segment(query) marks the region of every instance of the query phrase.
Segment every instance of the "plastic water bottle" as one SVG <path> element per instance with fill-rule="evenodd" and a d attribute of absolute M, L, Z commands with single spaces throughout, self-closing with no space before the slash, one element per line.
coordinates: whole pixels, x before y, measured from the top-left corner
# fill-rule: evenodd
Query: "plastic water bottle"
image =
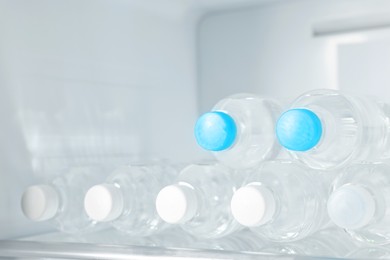
<path fill-rule="evenodd" d="M 386 247 L 363 247 L 354 251 L 347 255 L 345 256 L 349 259 L 390 259 L 390 249 Z"/>
<path fill-rule="evenodd" d="M 138 236 L 133 236 L 130 234 L 122 232 L 114 228 L 110 228 L 97 232 L 91 233 L 81 236 L 79 236 L 79 240 L 75 242 L 94 243 L 110 245 L 119 245 L 142 246 L 152 247 L 175 248 L 192 248 L 195 241 L 194 237 L 190 236 L 183 231 L 179 229 L 166 229 L 163 231 L 153 235 L 140 237 Z"/>
<path fill-rule="evenodd" d="M 116 229 L 134 236 L 148 236 L 159 232 L 168 226 L 158 215 L 154 206 L 155 199 L 160 189 L 170 182 L 173 179 L 177 172 L 175 168 L 164 164 L 149 164 L 147 165 L 134 165 L 121 167 L 116 170 L 108 177 L 104 183 L 96 185 L 89 189 L 84 199 L 84 204 L 85 210 L 89 217 L 100 222 L 109 222 Z"/>
<path fill-rule="evenodd" d="M 285 242 L 299 240 L 312 234 L 325 226 L 329 221 L 326 212 L 327 189 L 320 176 L 313 176 L 312 172 L 304 166 L 290 162 L 278 161 L 269 161 L 264 163 L 257 169 L 255 169 L 246 181 L 246 185 L 237 190 L 231 201 L 231 207 L 232 213 L 236 220 L 241 224 L 248 227 L 260 237 L 266 240 L 274 242 Z"/>
<path fill-rule="evenodd" d="M 115 245 L 121 245 L 142 246 L 155 246 L 149 239 L 149 237 L 137 237 L 129 235 L 114 228 L 111 227 L 106 229 L 96 232 L 84 234 L 77 237 L 75 242 L 84 243 L 94 244 Z"/>
<path fill-rule="evenodd" d="M 278 117 L 281 111 L 280 105 L 272 99 L 265 98 L 250 94 L 237 94 L 226 98 L 217 103 L 211 111 L 204 114 L 197 120 L 195 127 L 195 136 L 198 144 L 203 148 L 209 151 L 212 151 L 217 160 L 230 167 L 235 168 L 250 168 L 256 166 L 262 161 L 273 158 L 278 154 L 280 147 L 275 137 L 275 125 Z"/>
<path fill-rule="evenodd" d="M 99 167 L 78 167 L 70 170 L 66 175 L 56 178 L 50 183 L 31 186 L 26 189 L 22 196 L 21 203 L 23 213 L 28 218 L 34 221 L 46 221 L 60 231 L 68 233 L 75 233 L 91 231 L 96 229 L 96 222 L 90 218 L 85 214 L 82 199 L 89 187 L 102 181 L 105 177 L 105 172 Z"/>
<path fill-rule="evenodd" d="M 334 182 L 333 191 L 329 198 L 327 206 L 329 215 L 332 221 L 338 226 L 347 230 L 350 235 L 356 239 L 364 242 L 379 245 L 389 244 L 390 242 L 390 180 L 390 165 L 385 163 L 358 163 L 350 166 L 343 171 Z"/>
<path fill-rule="evenodd" d="M 193 248 L 194 243 L 198 240 L 197 239 L 189 234 L 185 232 L 179 227 L 174 227 L 176 228 L 172 228 L 165 230 L 165 231 L 153 236 L 149 236 L 149 241 L 153 244 L 151 245 L 157 247 L 170 248 Z"/>
<path fill-rule="evenodd" d="M 287 243 L 274 243 L 270 246 L 263 248 L 261 252 L 269 253 L 273 253 L 278 255 L 282 254 L 297 255 L 325 257 L 344 257 L 354 251 L 359 247 L 343 230 L 334 228 L 330 228 L 319 231 L 308 237 L 298 241 Z"/>
<path fill-rule="evenodd" d="M 335 90 L 324 89 L 307 92 L 295 100 L 290 109 L 283 113 L 277 122 L 276 133 L 280 144 L 290 151 L 292 157 L 315 169 L 329 169 L 343 166 L 352 161 L 376 160 L 380 158 L 390 158 L 390 106 L 364 97 L 359 98 L 342 94 Z"/>
<path fill-rule="evenodd" d="M 192 164 L 183 169 L 174 183 L 163 188 L 159 193 L 156 199 L 156 208 L 158 213 L 163 220 L 172 224 L 178 224 L 188 233 L 198 238 L 206 239 L 222 237 L 231 233 L 239 229 L 240 225 L 235 221 L 231 214 L 229 205 L 231 197 L 242 181 L 242 175 L 231 170 L 221 165 L 215 164 Z"/>
<path fill-rule="evenodd" d="M 244 229 L 239 231 L 228 236 L 216 239 L 202 240 L 195 241 L 191 247 L 199 249 L 208 249 L 221 250 L 241 252 L 259 252 L 266 246 L 266 242 L 261 239 L 248 229 Z"/>

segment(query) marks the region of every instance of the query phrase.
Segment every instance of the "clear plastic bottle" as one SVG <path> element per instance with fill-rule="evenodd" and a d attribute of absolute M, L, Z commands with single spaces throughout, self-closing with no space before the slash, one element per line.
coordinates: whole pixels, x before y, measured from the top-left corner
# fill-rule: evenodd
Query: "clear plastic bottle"
<path fill-rule="evenodd" d="M 153 236 L 149 236 L 149 241 L 153 244 L 151 245 L 155 247 L 172 248 L 193 248 L 194 243 L 198 240 L 196 238 L 187 233 L 179 227 L 174 227 L 176 228 L 172 228 L 168 229 L 163 232 Z"/>
<path fill-rule="evenodd" d="M 326 212 L 326 202 L 328 191 L 325 182 L 321 179 L 321 175 L 315 175 L 307 168 L 302 165 L 284 161 L 266 161 L 259 168 L 254 170 L 246 181 L 246 185 L 237 190 L 231 201 L 231 205 L 232 213 L 236 220 L 243 225 L 248 227 L 260 237 L 266 240 L 274 242 L 285 242 L 299 240 L 312 234 L 325 226 L 329 221 Z"/>
<path fill-rule="evenodd" d="M 327 206 L 329 215 L 332 221 L 338 226 L 347 230 L 350 235 L 356 239 L 363 242 L 376 245 L 382 245 L 390 243 L 390 181 L 390 165 L 386 163 L 357 163 L 346 168 L 335 180 L 333 186 L 333 191 L 329 198 Z"/>
<path fill-rule="evenodd" d="M 245 252 L 261 252 L 262 248 L 263 248 L 268 244 L 266 242 L 254 234 L 254 233 L 247 229 L 244 229 L 228 236 L 217 239 L 207 240 L 199 240 L 194 242 L 192 246 L 194 248 L 205 249 L 224 250 L 228 251 Z"/>
<path fill-rule="evenodd" d="M 236 94 L 223 99 L 216 104 L 211 112 L 206 113 L 201 116 L 196 123 L 195 128 L 195 136 L 198 143 L 202 148 L 213 152 L 214 156 L 221 162 L 226 165 L 233 168 L 249 168 L 257 166 L 262 161 L 273 158 L 278 154 L 280 147 L 275 137 L 275 125 L 278 117 L 281 111 L 281 107 L 277 102 L 272 99 L 260 97 L 252 94 Z"/>
<path fill-rule="evenodd" d="M 168 248 L 192 248 L 195 242 L 195 238 L 187 234 L 182 230 L 178 228 L 169 228 L 162 231 L 158 233 L 147 236 L 134 236 L 130 234 L 122 232 L 112 227 L 98 232 L 85 234 L 78 236 L 78 240 L 72 242 L 93 243 L 103 244 L 110 245 L 125 245 L 136 246 Z"/>
<path fill-rule="evenodd" d="M 344 166 L 353 161 L 375 160 L 390 157 L 390 108 L 388 104 L 380 103 L 366 97 L 356 97 L 342 94 L 336 90 L 322 89 L 307 92 L 296 99 L 288 110 L 281 115 L 276 126 L 276 134 L 281 145 L 288 149 L 292 157 L 315 169 L 330 169 Z"/>
<path fill-rule="evenodd" d="M 354 251 L 347 255 L 345 256 L 349 259 L 366 259 L 364 260 L 371 259 L 390 259 L 390 249 L 386 247 L 363 247 Z"/>
<path fill-rule="evenodd" d="M 110 226 L 109 228 L 96 232 L 81 235 L 77 237 L 75 242 L 83 243 L 111 245 L 121 245 L 142 246 L 155 246 L 149 239 L 149 237 L 136 237 L 120 231 Z"/>
<path fill-rule="evenodd" d="M 274 243 L 271 245 L 263 248 L 261 252 L 279 254 L 303 255 L 307 256 L 330 257 L 344 257 L 354 251 L 359 247 L 343 230 L 335 228 L 330 228 L 319 231 L 308 237 L 298 241 L 287 243 Z"/>
<path fill-rule="evenodd" d="M 106 173 L 99 167 L 78 167 L 72 169 L 63 176 L 57 177 L 50 183 L 31 186 L 26 189 L 22 196 L 21 203 L 22 211 L 26 217 L 34 221 L 47 221 L 58 230 L 67 233 L 81 233 L 98 229 L 97 223 L 85 214 L 82 200 L 89 187 L 104 180 Z"/>
<path fill-rule="evenodd" d="M 159 193 L 156 199 L 156 208 L 158 213 L 163 220 L 169 223 L 178 224 L 188 233 L 198 238 L 207 239 L 222 237 L 227 235 L 239 229 L 240 225 L 235 221 L 231 214 L 229 205 L 232 195 L 242 182 L 242 175 L 223 166 L 218 164 L 192 164 L 183 169 L 174 183 L 163 188 Z"/>
<path fill-rule="evenodd" d="M 117 169 L 106 179 L 104 183 L 91 187 L 88 191 L 84 199 L 84 208 L 89 217 L 100 222 L 108 222 L 115 228 L 133 236 L 148 236 L 159 232 L 165 229 L 167 225 L 158 215 L 154 206 L 155 199 L 160 189 L 172 181 L 172 179 L 176 176 L 177 170 L 164 162 L 159 164 L 152 164 L 124 166 Z"/>

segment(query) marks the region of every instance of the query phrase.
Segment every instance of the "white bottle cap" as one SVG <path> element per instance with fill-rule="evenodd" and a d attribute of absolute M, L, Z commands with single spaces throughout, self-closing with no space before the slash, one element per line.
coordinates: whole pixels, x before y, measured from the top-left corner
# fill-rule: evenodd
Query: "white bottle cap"
<path fill-rule="evenodd" d="M 271 220 L 275 212 L 276 205 L 272 192 L 267 188 L 257 184 L 251 183 L 237 190 L 234 194 L 231 201 L 231 209 L 233 217 L 241 224 L 248 227 L 253 227 L 262 225 L 266 223 Z"/>
<path fill-rule="evenodd" d="M 34 221 L 44 221 L 53 218 L 56 214 L 59 208 L 59 196 L 55 189 L 48 185 L 37 185 L 28 187 L 23 194 L 21 202 L 22 211 L 26 217 Z"/>
<path fill-rule="evenodd" d="M 111 184 L 99 184 L 101 185 L 96 185 L 89 189 L 86 194 L 84 200 L 84 208 L 88 216 L 92 219 L 96 221 L 102 222 L 106 222 L 111 221 L 118 218 L 123 212 L 124 204 L 123 196 L 120 190 L 115 185 Z"/>
<path fill-rule="evenodd" d="M 156 210 L 159 215 L 165 222 L 175 224 L 183 223 L 189 220 L 195 216 L 198 207 L 198 203 L 195 192 L 190 187 L 174 185 L 170 185 L 163 188 L 159 193 L 156 199 Z"/>
<path fill-rule="evenodd" d="M 332 193 L 328 200 L 327 207 L 329 216 L 334 223 L 338 226 L 347 229 L 358 229 L 368 224 L 374 215 L 375 213 L 375 201 L 370 193 L 364 188 L 359 186 L 353 185 L 345 185 L 338 189 Z"/>

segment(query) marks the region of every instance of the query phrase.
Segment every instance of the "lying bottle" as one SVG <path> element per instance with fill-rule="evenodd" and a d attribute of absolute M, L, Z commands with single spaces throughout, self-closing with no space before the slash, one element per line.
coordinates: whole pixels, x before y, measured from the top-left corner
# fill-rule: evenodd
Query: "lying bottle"
<path fill-rule="evenodd" d="M 108 226 L 108 228 L 102 230 L 97 232 L 89 233 L 78 236 L 74 239 L 78 239 L 73 242 L 84 243 L 95 244 L 114 245 L 120 245 L 143 246 L 153 246 L 153 243 L 149 239 L 149 237 L 138 237 L 129 235 L 116 229 L 112 227 Z"/>
<path fill-rule="evenodd" d="M 356 250 L 345 256 L 349 259 L 389 259 L 390 257 L 390 249 L 386 247 L 364 247 Z"/>
<path fill-rule="evenodd" d="M 262 250 L 267 244 L 264 240 L 262 240 L 252 232 L 247 229 L 243 229 L 228 236 L 216 239 L 207 240 L 201 239 L 203 240 L 194 241 L 190 248 L 205 249 L 209 249 L 230 251 L 241 252 L 261 252 Z"/>
<path fill-rule="evenodd" d="M 177 248 L 175 249 L 182 248 L 193 248 L 194 243 L 198 240 L 197 239 L 189 234 L 185 232 L 179 227 L 174 227 L 176 228 L 172 228 L 165 230 L 165 231 L 153 236 L 150 236 L 149 239 L 154 247 L 171 248 Z"/>
<path fill-rule="evenodd" d="M 298 240 L 307 237 L 325 226 L 329 221 L 326 212 L 326 203 L 328 192 L 328 188 L 324 181 L 321 179 L 321 175 L 315 176 L 308 168 L 291 162 L 277 161 L 266 161 L 259 168 L 254 170 L 246 181 L 246 185 L 237 190 L 231 200 L 231 208 L 234 218 L 241 224 L 248 227 L 260 237 L 267 241 L 278 242 L 285 242 Z"/>
<path fill-rule="evenodd" d="M 80 233 L 95 230 L 99 227 L 96 222 L 85 214 L 82 199 L 89 187 L 102 181 L 106 175 L 104 171 L 99 167 L 77 167 L 70 170 L 67 174 L 56 178 L 50 183 L 31 186 L 26 189 L 22 196 L 21 204 L 24 215 L 31 220 L 36 221 L 47 221 L 58 230 L 67 233 Z"/>
<path fill-rule="evenodd" d="M 274 243 L 271 245 L 267 246 L 262 249 L 262 252 L 269 253 L 277 254 L 278 255 L 282 254 L 311 256 L 324 257 L 344 257 L 354 251 L 360 247 L 342 230 L 334 227 L 327 229 L 321 230 L 308 237 L 301 240 L 288 243 Z"/>
<path fill-rule="evenodd" d="M 84 207 L 87 214 L 90 218 L 100 222 L 109 222 L 111 226 L 121 231 L 133 236 L 148 236 L 159 232 L 165 229 L 167 225 L 158 215 L 154 206 L 155 199 L 160 189 L 168 183 L 172 181 L 177 172 L 175 168 L 164 164 L 152 164 L 148 165 L 134 165 L 121 167 L 116 170 L 108 177 L 104 183 L 96 185 L 89 189 L 84 199 Z"/>
<path fill-rule="evenodd" d="M 347 230 L 350 235 L 356 239 L 370 244 L 383 245 L 390 243 L 390 211 L 388 210 L 390 207 L 390 165 L 385 163 L 357 163 L 346 168 L 336 179 L 333 185 L 333 191 L 330 196 L 327 205 L 329 215 L 332 221 L 338 226 Z"/>
<path fill-rule="evenodd" d="M 278 117 L 281 111 L 281 106 L 274 100 L 250 94 L 237 94 L 223 99 L 215 105 L 211 112 L 203 114 L 197 121 L 195 127 L 195 136 L 198 144 L 203 148 L 209 151 L 212 151 L 217 160 L 232 168 L 249 168 L 257 166 L 262 161 L 273 158 L 278 154 L 280 147 L 275 137 L 275 125 Z"/>
<path fill-rule="evenodd" d="M 192 248 L 192 247 L 196 239 L 187 234 L 183 231 L 179 229 L 172 229 L 168 228 L 163 231 L 149 236 L 133 236 L 130 234 L 122 232 L 112 227 L 101 231 L 80 236 L 78 236 L 78 241 L 74 242 L 90 243 L 94 243 L 110 245 L 123 245 L 138 246 L 149 247 L 172 248 Z"/>
<path fill-rule="evenodd" d="M 278 120 L 276 127 L 277 138 L 282 146 L 289 150 L 290 156 L 314 169 L 329 169 L 341 167 L 353 161 L 376 160 L 380 158 L 390 158 L 390 109 L 389 105 L 373 101 L 365 97 L 356 97 L 344 95 L 337 90 L 312 90 L 302 95 L 294 101 L 290 109 L 283 113 Z"/>
<path fill-rule="evenodd" d="M 192 236 L 203 239 L 219 238 L 227 235 L 239 229 L 240 225 L 235 221 L 231 214 L 229 204 L 233 194 L 242 181 L 242 174 L 237 173 L 221 165 L 213 164 L 192 164 L 183 169 L 174 183 L 165 187 L 159 192 L 155 203 L 157 211 L 161 218 L 168 223 L 180 225 L 182 229 Z"/>

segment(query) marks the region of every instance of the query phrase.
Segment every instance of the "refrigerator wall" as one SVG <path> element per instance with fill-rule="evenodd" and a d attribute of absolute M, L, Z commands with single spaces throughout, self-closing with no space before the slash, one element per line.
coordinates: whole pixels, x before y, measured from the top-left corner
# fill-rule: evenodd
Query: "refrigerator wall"
<path fill-rule="evenodd" d="M 152 156 L 163 157 L 179 161 L 196 158 L 198 153 L 192 134 L 193 123 L 197 115 L 195 31 L 197 15 L 189 9 L 188 3 L 176 1 L 7 1 L 1 0 L 0 5 L 0 31 L 1 115 L 2 125 L 0 133 L 1 146 L 0 153 L 1 160 L 0 167 L 1 182 L 0 186 L 0 238 L 6 238 L 38 232 L 44 227 L 25 220 L 20 211 L 20 195 L 26 186 L 63 173 L 67 166 L 111 160 L 127 162 L 136 157 Z"/>
<path fill-rule="evenodd" d="M 200 109 L 205 111 L 224 95 L 244 91 L 255 92 L 276 97 L 287 103 L 304 91 L 317 88 L 341 89 L 362 94 L 371 94 L 390 99 L 390 93 L 387 89 L 390 78 L 388 71 L 389 66 L 390 12 L 390 5 L 389 1 L 343 0 L 316 0 L 314 1 L 284 1 L 271 3 L 258 7 L 216 11 L 208 13 L 200 22 L 198 37 L 199 63 L 198 67 L 200 99 Z"/>
<path fill-rule="evenodd" d="M 316 88 L 332 88 L 379 96 L 390 101 L 390 93 L 387 89 L 390 82 L 390 2 L 385 0 L 211 0 L 109 0 L 34 0 L 0 0 L 0 199 L 0 240 L 42 233 L 50 229 L 44 224 L 31 223 L 22 216 L 20 208 L 20 195 L 27 186 L 63 174 L 69 166 L 106 161 L 117 163 L 145 157 L 164 157 L 179 163 L 193 161 L 210 156 L 196 145 L 193 136 L 193 125 L 199 114 L 210 109 L 219 99 L 236 92 L 252 92 L 277 98 L 286 104 L 304 91 Z"/>

